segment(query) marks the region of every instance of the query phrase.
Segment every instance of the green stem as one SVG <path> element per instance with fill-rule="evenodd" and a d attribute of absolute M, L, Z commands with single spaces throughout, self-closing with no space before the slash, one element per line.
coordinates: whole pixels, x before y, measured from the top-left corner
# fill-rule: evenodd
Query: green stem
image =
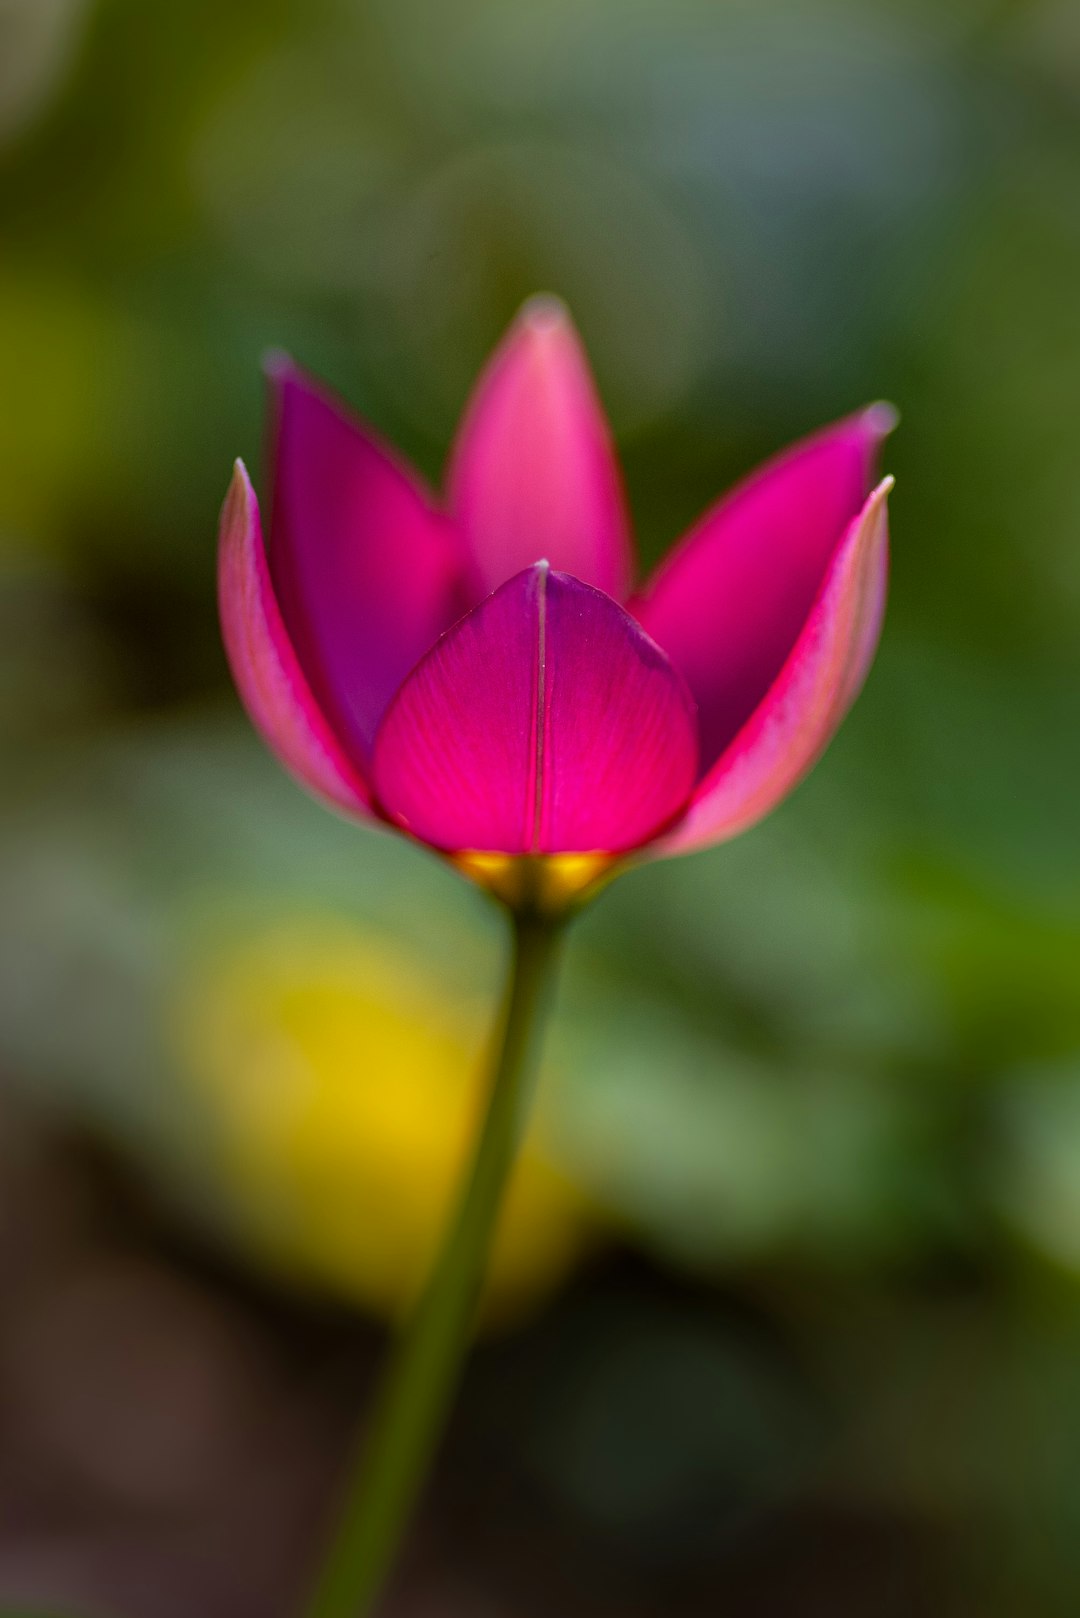
<path fill-rule="evenodd" d="M 444 1427 L 467 1352 L 495 1223 L 520 1140 L 529 1102 L 542 1022 L 553 985 L 564 927 L 560 921 L 531 912 L 513 915 L 513 946 L 486 1114 L 469 1174 L 427 1286 L 391 1362 L 341 1515 L 307 1618 L 361 1618 L 369 1612 L 390 1571 Z"/>

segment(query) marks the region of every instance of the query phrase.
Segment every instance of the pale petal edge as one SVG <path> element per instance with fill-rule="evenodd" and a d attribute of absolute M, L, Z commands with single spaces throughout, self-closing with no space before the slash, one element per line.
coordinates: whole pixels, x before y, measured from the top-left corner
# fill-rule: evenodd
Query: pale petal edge
<path fill-rule="evenodd" d="M 303 674 L 283 622 L 270 577 L 256 496 L 243 463 L 238 460 L 221 515 L 218 572 L 219 611 L 226 653 L 239 694 L 252 721 L 277 757 L 304 787 L 346 815 L 367 819 L 374 817 L 370 791 L 360 771 L 343 748 L 320 709 Z"/>
<path fill-rule="evenodd" d="M 648 852 L 660 857 L 688 852 L 725 841 L 750 828 L 780 803 L 817 762 L 859 693 L 877 646 L 884 612 L 888 567 L 887 498 L 894 481 L 890 476 L 877 485 L 841 540 L 808 618 L 777 679 L 745 725 L 698 786 L 683 820 Z"/>

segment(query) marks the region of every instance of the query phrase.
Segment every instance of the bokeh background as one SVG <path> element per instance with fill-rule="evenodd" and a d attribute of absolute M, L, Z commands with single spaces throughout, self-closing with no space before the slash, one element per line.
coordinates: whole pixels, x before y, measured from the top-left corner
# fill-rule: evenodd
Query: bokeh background
<path fill-rule="evenodd" d="M 260 464 L 263 351 L 280 346 L 326 377 L 435 479 L 471 377 L 521 299 L 546 288 L 569 300 L 619 434 L 642 559 L 653 560 L 725 484 L 792 437 L 882 395 L 896 401 L 893 591 L 886 636 L 867 690 L 822 767 L 770 821 L 727 848 L 637 872 L 609 892 L 575 935 L 537 1122 L 493 1265 L 479 1347 L 436 1481 L 386 1610 L 410 1618 L 774 1618 L 1055 1618 L 1080 1611 L 1080 20 L 1074 0 L 173 0 L 0 0 L 0 1603 L 116 1618 L 276 1618 L 296 1611 L 386 1329 L 414 1290 L 468 1135 L 502 936 L 482 898 L 418 850 L 332 820 L 284 778 L 253 738 L 229 686 L 214 616 L 214 523 L 235 454 Z"/>

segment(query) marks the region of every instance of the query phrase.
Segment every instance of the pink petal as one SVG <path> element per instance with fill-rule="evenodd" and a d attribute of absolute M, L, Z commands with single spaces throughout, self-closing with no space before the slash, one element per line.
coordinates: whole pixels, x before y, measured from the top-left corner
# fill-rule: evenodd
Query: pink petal
<path fill-rule="evenodd" d="M 275 467 L 269 563 L 285 623 L 312 690 L 336 730 L 367 760 L 384 709 L 405 674 L 466 605 L 461 590 L 462 555 L 455 535 L 420 486 L 346 410 L 286 360 L 276 360 L 269 371 L 276 403 Z"/>
<path fill-rule="evenodd" d="M 442 849 L 533 853 L 625 851 L 645 842 L 682 809 L 696 780 L 696 717 L 688 691 L 662 652 L 618 605 L 600 592 L 541 563 L 517 575 L 450 630 L 407 680 L 387 713 L 375 745 L 375 782 L 383 811 L 416 836 Z"/>
<path fill-rule="evenodd" d="M 631 609 L 686 677 L 699 706 L 703 765 L 710 766 L 736 736 L 776 679 L 809 613 L 835 551 L 871 489 L 879 446 L 896 419 L 890 407 L 877 405 L 822 431 L 764 466 L 713 507 L 661 568 Z"/>
<path fill-rule="evenodd" d="M 244 467 L 238 460 L 221 517 L 219 559 L 219 607 L 226 652 L 240 695 L 255 725 L 284 764 L 306 787 L 348 814 L 366 817 L 371 813 L 371 796 L 361 773 L 326 721 L 300 668 L 275 599 L 264 548 L 257 501 Z"/>
<path fill-rule="evenodd" d="M 887 478 L 871 495 L 835 555 L 819 595 L 781 673 L 761 704 L 697 789 L 686 818 L 657 848 L 659 854 L 681 853 L 733 837 L 770 812 L 817 761 L 858 694 L 876 649 L 885 603 L 887 572 L 887 496 L 893 481 Z"/>
<path fill-rule="evenodd" d="M 546 297 L 530 300 L 489 363 L 469 403 L 455 447 L 449 477 L 449 506 L 470 550 L 480 597 L 540 558 L 621 600 L 630 577 L 631 553 L 620 479 L 607 425 L 580 341 L 562 304 Z"/>

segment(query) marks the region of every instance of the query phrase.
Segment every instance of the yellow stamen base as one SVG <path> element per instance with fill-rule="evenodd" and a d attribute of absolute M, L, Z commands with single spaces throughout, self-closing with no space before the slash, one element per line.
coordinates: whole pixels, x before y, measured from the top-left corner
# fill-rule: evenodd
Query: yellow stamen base
<path fill-rule="evenodd" d="M 461 872 L 511 908 L 520 911 L 529 910 L 550 917 L 562 916 L 581 906 L 621 869 L 624 863 L 620 856 L 605 852 L 596 852 L 541 855 L 518 855 L 478 850 L 464 850 L 450 856 L 451 863 Z"/>

